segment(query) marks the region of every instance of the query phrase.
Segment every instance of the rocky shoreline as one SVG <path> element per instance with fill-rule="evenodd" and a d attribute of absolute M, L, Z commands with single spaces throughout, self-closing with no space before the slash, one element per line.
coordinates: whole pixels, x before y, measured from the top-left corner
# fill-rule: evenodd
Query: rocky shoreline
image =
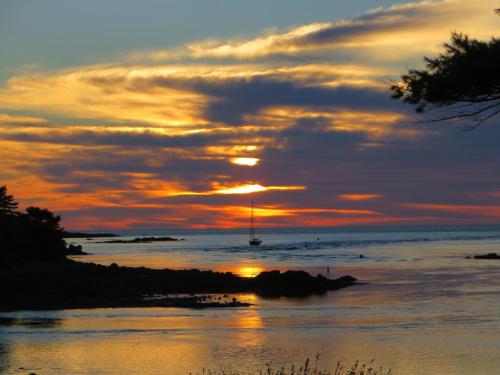
<path fill-rule="evenodd" d="M 196 270 L 173 270 L 169 269 L 157 270 L 140 267 L 121 267 L 115 264 L 105 266 L 92 263 L 84 263 L 66 259 L 61 259 L 56 261 L 45 261 L 4 263 L 0 268 L 0 283 L 2 291 L 0 302 L 0 311 L 42 309 L 46 310 L 86 308 L 117 307 L 188 307 L 193 308 L 249 306 L 233 298 L 212 298 L 206 294 L 223 294 L 254 293 L 264 296 L 282 296 L 299 297 L 314 294 L 320 294 L 358 284 L 356 279 L 348 275 L 334 280 L 319 275 L 315 277 L 303 271 L 275 271 L 263 272 L 254 278 L 245 278 L 229 273 Z M 179 297 L 174 294 L 183 294 L 187 296 Z"/>

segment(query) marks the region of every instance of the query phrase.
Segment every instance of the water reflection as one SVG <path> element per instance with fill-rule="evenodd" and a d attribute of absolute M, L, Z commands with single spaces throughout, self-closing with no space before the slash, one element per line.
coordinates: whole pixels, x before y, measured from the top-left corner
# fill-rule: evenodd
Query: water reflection
<path fill-rule="evenodd" d="M 8 343 L 1 342 L 6 338 L 2 337 L 2 336 L 1 332 L 0 334 L 0 373 L 6 373 L 7 371 L 10 367 L 9 354 L 9 350 L 8 352 L 9 347 Z"/>
<path fill-rule="evenodd" d="M 48 313 L 52 316 L 45 316 L 44 312 L 36 313 L 10 312 L 12 313 L 4 313 L 0 318 L 0 373 L 8 373 L 8 369 L 17 368 L 16 372 L 23 373 L 33 373 L 40 368 L 37 363 L 30 363 L 29 359 L 17 362 L 15 358 L 17 353 L 16 348 L 18 343 L 17 340 L 19 335 L 34 333 L 36 338 L 38 332 L 50 331 L 62 327 L 63 319 L 59 317 L 59 312 L 54 312 Z"/>
<path fill-rule="evenodd" d="M 497 276 L 500 263 L 480 263 L 464 259 L 465 254 L 488 252 L 495 247 L 500 247 L 500 240 L 486 242 L 446 242 L 375 246 L 368 248 L 348 250 L 340 249 L 289 250 L 288 254 L 281 250 L 204 252 L 200 250 L 105 255 L 112 261 L 126 264 L 128 258 L 134 265 L 154 264 L 158 267 L 200 268 L 234 272 L 243 276 L 253 276 L 261 270 L 298 268 L 322 274 L 330 264 L 330 278 L 350 274 L 368 283 L 319 296 L 310 296 L 303 299 L 289 298 L 269 299 L 249 294 L 239 294 L 237 299 L 255 304 L 249 308 L 193 310 L 185 309 L 108 309 L 13 313 L 2 316 L 12 319 L 0 325 L 0 368 L 7 372 L 20 368 L 39 368 L 42 374 L 183 374 L 202 372 L 203 368 L 232 368 L 253 374 L 270 360 L 277 366 L 303 363 L 304 358 L 322 354 L 322 367 L 334 367 L 337 359 L 349 364 L 358 359 L 367 362 L 375 357 L 378 364 L 392 368 L 395 375 L 461 374 L 487 375 L 497 373 L 500 366 L 499 311 L 500 280 Z M 355 257 L 361 253 L 367 255 L 363 260 Z"/>

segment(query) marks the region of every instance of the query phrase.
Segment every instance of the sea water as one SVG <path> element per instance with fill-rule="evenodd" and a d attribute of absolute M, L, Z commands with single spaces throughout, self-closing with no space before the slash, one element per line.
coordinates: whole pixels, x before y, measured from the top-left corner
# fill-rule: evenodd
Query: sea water
<path fill-rule="evenodd" d="M 266 269 L 298 269 L 335 278 L 349 273 L 364 284 L 324 294 L 300 298 L 264 298 L 251 294 L 238 295 L 239 300 L 252 302 L 252 307 L 220 309 L 139 308 L 65 310 L 61 311 L 28 311 L 0 313 L 0 317 L 17 318 L 0 326 L 0 373 L 12 374 L 177 374 L 202 373 L 204 368 L 254 373 L 268 364 L 276 368 L 299 365 L 307 358 L 315 358 L 319 353 L 319 367 L 334 368 L 338 360 L 348 365 L 358 360 L 368 362 L 374 358 L 377 365 L 392 369 L 393 374 L 497 374 L 500 366 L 500 261 L 465 259 L 472 255 L 500 251 L 500 226 L 350 228 L 340 229 L 310 228 L 260 231 L 263 245 L 257 248 L 248 246 L 248 234 L 244 231 L 130 231 L 118 233 L 126 239 L 143 236 L 173 236 L 181 241 L 126 244 L 100 243 L 111 239 L 70 239 L 71 243 L 80 244 L 93 255 L 75 258 L 96 263 L 181 269 L 195 268 L 234 272 L 243 276 L 253 276 Z"/>

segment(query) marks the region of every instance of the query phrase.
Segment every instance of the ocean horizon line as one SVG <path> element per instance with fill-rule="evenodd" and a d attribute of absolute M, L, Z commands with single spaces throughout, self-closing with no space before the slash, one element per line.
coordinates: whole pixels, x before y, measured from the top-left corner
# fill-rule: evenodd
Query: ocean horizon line
<path fill-rule="evenodd" d="M 423 224 L 407 225 L 374 225 L 352 226 L 300 226 L 288 227 L 284 226 L 276 227 L 266 227 L 258 228 L 258 232 L 263 233 L 277 233 L 281 234 L 293 232 L 294 233 L 325 233 L 332 232 L 336 233 L 353 232 L 376 232 L 380 231 L 387 232 L 401 232 L 408 231 L 412 232 L 441 231 L 450 232 L 467 230 L 478 231 L 493 231 L 500 230 L 500 223 L 490 223 L 486 224 L 445 224 L 427 225 Z M 124 229 L 102 228 L 83 229 L 65 228 L 67 232 L 80 232 L 92 234 L 103 233 L 110 233 L 124 235 L 131 235 L 143 233 L 151 233 L 155 232 L 160 233 L 180 234 L 184 233 L 199 234 L 216 234 L 220 233 L 237 234 L 248 233 L 248 227 L 240 227 L 236 228 L 144 228 L 128 228 Z"/>

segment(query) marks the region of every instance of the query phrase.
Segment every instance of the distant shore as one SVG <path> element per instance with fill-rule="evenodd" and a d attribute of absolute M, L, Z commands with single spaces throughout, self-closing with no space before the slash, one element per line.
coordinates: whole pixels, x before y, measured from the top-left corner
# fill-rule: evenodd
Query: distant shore
<path fill-rule="evenodd" d="M 303 271 L 275 271 L 263 272 L 254 278 L 245 278 L 229 273 L 195 270 L 156 270 L 145 268 L 121 267 L 115 264 L 105 266 L 92 263 L 84 263 L 64 258 L 53 261 L 12 261 L 0 265 L 0 281 L 3 291 L 0 301 L 0 311 L 25 310 L 44 310 L 113 307 L 188 307 L 192 308 L 249 306 L 226 294 L 253 293 L 265 296 L 286 296 L 297 297 L 324 293 L 358 284 L 354 277 L 346 276 L 332 280 L 320 275 L 315 277 Z M 220 298 L 213 298 L 213 294 L 226 295 Z"/>
<path fill-rule="evenodd" d="M 63 231 L 61 235 L 65 238 L 104 238 L 102 237 L 111 238 L 120 237 L 122 236 L 116 234 L 110 233 L 95 233 L 77 232 Z"/>
<path fill-rule="evenodd" d="M 109 243 L 116 244 L 137 243 L 142 243 L 163 242 L 169 242 L 182 241 L 185 239 L 179 239 L 171 237 L 166 236 L 160 237 L 156 237 L 153 236 L 149 237 L 135 237 L 134 239 L 128 240 L 120 240 L 122 239 L 113 240 L 99 241 L 95 243 Z"/>

